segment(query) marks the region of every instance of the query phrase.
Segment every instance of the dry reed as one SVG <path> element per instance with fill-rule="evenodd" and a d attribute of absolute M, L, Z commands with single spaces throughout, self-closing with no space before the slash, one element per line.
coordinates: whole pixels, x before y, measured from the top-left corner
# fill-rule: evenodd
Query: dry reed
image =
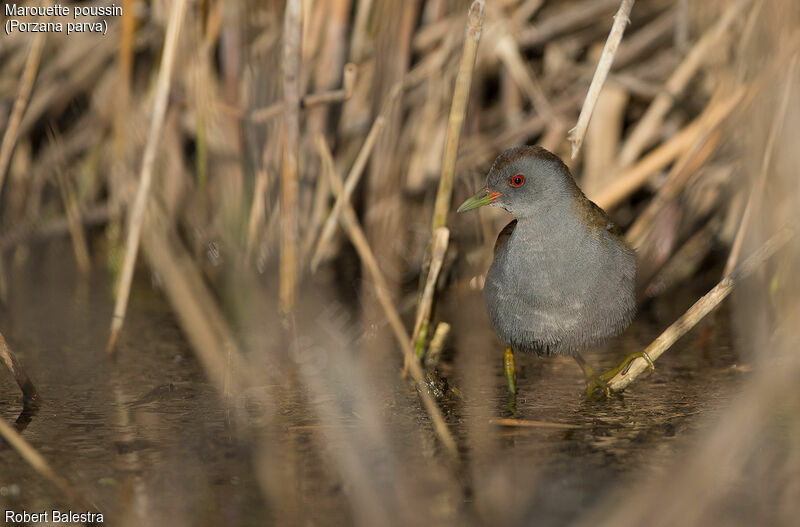
<path fill-rule="evenodd" d="M 153 178 L 153 168 L 160 140 L 161 131 L 166 113 L 173 66 L 187 2 L 183 0 L 177 0 L 172 6 L 170 14 L 161 67 L 159 71 L 147 143 L 144 151 L 136 196 L 131 208 L 127 225 L 127 237 L 125 247 L 125 257 L 119 282 L 106 350 L 106 354 L 112 354 L 124 323 L 136 259 Z"/>

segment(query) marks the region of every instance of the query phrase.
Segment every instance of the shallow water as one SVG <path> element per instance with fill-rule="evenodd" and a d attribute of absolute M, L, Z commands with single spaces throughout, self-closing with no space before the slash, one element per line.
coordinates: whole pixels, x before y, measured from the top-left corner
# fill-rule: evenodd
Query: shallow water
<path fill-rule="evenodd" d="M 485 369 L 493 372 L 493 380 L 482 383 L 475 377 L 481 375 L 456 367 L 451 382 L 462 387 L 473 404 L 463 404 L 461 418 L 469 418 L 469 411 L 484 412 L 482 418 L 499 416 L 569 426 L 565 430 L 552 427 L 501 427 L 495 444 L 475 438 L 474 444 L 486 457 L 473 473 L 473 483 L 482 487 L 486 469 L 497 480 L 496 471 L 514 480 L 514 488 L 508 490 L 503 511 L 508 524 L 543 525 L 564 525 L 574 521 L 622 484 L 648 477 L 674 462 L 676 456 L 726 405 L 744 377 L 736 365 L 738 358 L 731 345 L 727 314 L 724 310 L 688 334 L 657 362 L 655 372 L 644 374 L 622 394 L 603 401 L 587 401 L 583 395 L 583 373 L 573 359 L 564 357 L 538 359 L 532 355 L 516 354 L 518 396 L 513 405 L 508 399 L 502 369 L 502 346 L 488 328 L 480 292 L 468 292 L 454 304 L 480 307 L 470 312 L 459 306 L 447 312 L 453 324 L 453 346 L 461 353 L 474 354 L 472 368 L 478 372 Z M 691 288 L 675 292 L 660 304 L 647 306 L 627 332 L 603 348 L 584 354 L 588 362 L 600 373 L 615 366 L 628 354 L 641 350 L 705 291 L 702 283 Z M 719 276 L 712 271 L 708 277 Z"/>
<path fill-rule="evenodd" d="M 343 524 L 383 517 L 405 522 L 391 516 L 392 506 L 371 512 L 363 500 L 394 502 L 398 510 L 413 508 L 404 492 L 411 492 L 420 516 L 448 523 L 561 525 L 577 519 L 621 483 L 659 472 L 726 403 L 740 382 L 724 313 L 686 337 L 658 362 L 655 372 L 635 383 L 623 396 L 600 402 L 584 401 L 582 373 L 571 359 L 517 357 L 519 397 L 509 402 L 502 374 L 502 348 L 488 326 L 479 291 L 457 292 L 446 298 L 440 314 L 454 325 L 442 372 L 451 388 L 442 404 L 463 456 L 461 467 L 450 472 L 438 459 L 436 442 L 413 423 L 429 425 L 407 385 L 394 379 L 376 389 L 365 387 L 366 401 L 336 402 L 355 395 L 348 374 L 331 369 L 326 383 L 312 388 L 288 378 L 280 387 L 274 427 L 264 428 L 254 421 L 251 433 L 239 433 L 192 353 L 163 299 L 143 273 L 137 280 L 116 362 L 102 355 L 112 305 L 108 277 L 97 271 L 85 283 L 76 277 L 67 251 L 52 247 L 13 273 L 7 306 L 0 310 L 0 326 L 39 389 L 44 403 L 22 434 L 62 474 L 106 513 L 106 524 L 233 525 L 261 525 L 290 518 L 304 524 Z M 4 509 L 35 511 L 70 508 L 62 494 L 5 446 L 0 450 L 0 503 Z M 639 350 L 702 292 L 703 283 L 647 308 L 621 339 L 586 357 L 595 367 L 611 367 L 628 353 Z M 0 413 L 12 422 L 20 411 L 20 396 L 8 374 L 0 375 Z M 502 416 L 570 427 L 502 428 L 491 421 Z M 257 475 L 265 467 L 289 474 L 277 490 Z M 288 512 L 262 496 L 284 494 L 293 502 Z M 382 438 L 363 442 L 378 449 L 358 448 L 361 433 Z M 281 447 L 272 457 L 264 442 Z M 370 473 L 358 473 L 359 461 Z M 377 420 L 386 427 L 370 430 Z"/>

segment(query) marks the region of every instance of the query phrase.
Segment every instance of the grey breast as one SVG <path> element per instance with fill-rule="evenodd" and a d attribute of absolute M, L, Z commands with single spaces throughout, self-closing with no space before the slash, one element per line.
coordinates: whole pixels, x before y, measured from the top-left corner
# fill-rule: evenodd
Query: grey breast
<path fill-rule="evenodd" d="M 491 321 L 498 336 L 513 349 L 543 355 L 570 354 L 595 345 L 619 333 L 629 324 L 635 309 L 634 289 L 636 269 L 635 254 L 613 232 L 585 227 L 581 224 L 569 229 L 557 224 L 549 225 L 545 222 L 526 222 L 522 224 L 512 222 L 501 234 L 496 249 L 496 255 L 487 275 L 484 297 Z"/>

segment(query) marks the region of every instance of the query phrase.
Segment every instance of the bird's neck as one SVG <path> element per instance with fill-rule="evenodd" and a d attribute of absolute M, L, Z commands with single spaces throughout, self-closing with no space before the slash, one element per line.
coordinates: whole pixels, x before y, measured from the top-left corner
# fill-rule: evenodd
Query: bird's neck
<path fill-rule="evenodd" d="M 518 238 L 527 242 L 537 241 L 537 245 L 547 246 L 551 243 L 564 247 L 565 242 L 569 244 L 569 239 L 573 237 L 581 237 L 586 229 L 584 224 L 576 214 L 570 203 L 553 203 L 547 210 L 543 210 L 534 216 L 517 217 L 518 222 L 513 234 Z"/>

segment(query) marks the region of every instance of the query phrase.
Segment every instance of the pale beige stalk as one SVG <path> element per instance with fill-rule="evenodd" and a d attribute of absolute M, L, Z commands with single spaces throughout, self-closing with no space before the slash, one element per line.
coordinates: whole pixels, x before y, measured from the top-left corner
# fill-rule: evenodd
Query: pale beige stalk
<path fill-rule="evenodd" d="M 622 0 L 618 11 L 614 17 L 614 22 L 604 47 L 577 122 L 576 126 L 570 130 L 568 138 L 572 144 L 571 158 L 575 158 L 580 150 L 593 111 L 609 73 L 627 25 L 630 20 L 630 13 L 634 4 L 635 0 Z"/>
<path fill-rule="evenodd" d="M 177 47 L 178 39 L 183 22 L 187 0 L 175 0 L 170 15 L 157 82 L 152 116 L 142 162 L 137 193 L 129 215 L 128 228 L 125 250 L 125 257 L 119 283 L 106 352 L 112 354 L 124 322 L 135 264 L 153 178 L 153 169 L 167 107 L 172 73 Z"/>

